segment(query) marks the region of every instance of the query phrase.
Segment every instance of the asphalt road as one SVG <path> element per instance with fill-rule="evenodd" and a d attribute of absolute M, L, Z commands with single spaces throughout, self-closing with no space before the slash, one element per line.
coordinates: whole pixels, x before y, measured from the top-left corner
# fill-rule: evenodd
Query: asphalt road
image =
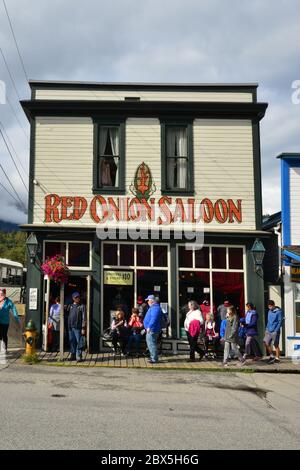
<path fill-rule="evenodd" d="M 253 449 L 300 449 L 300 375 L 224 373 L 212 373 L 193 371 L 167 371 L 94 368 L 76 368 L 37 366 L 22 366 L 16 364 L 0 371 L 0 449 L 61 449 L 150 450 Z"/>

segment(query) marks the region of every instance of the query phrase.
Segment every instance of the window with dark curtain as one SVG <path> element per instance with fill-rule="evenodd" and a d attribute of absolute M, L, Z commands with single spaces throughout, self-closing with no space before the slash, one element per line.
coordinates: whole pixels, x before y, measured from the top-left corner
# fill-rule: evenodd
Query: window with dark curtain
<path fill-rule="evenodd" d="M 187 250 L 186 251 L 185 246 L 179 246 L 179 267 L 192 267 L 193 265 L 193 251 L 191 250 Z"/>
<path fill-rule="evenodd" d="M 62 242 L 45 242 L 45 259 L 50 258 L 57 255 L 62 255 L 65 259 L 66 257 L 66 243 Z"/>
<path fill-rule="evenodd" d="M 70 242 L 68 248 L 68 266 L 89 267 L 90 265 L 90 245 L 87 243 L 76 243 Z"/>
<path fill-rule="evenodd" d="M 124 244 L 120 244 L 120 266 L 133 266 L 134 264 L 134 245 Z"/>
<path fill-rule="evenodd" d="M 104 265 L 118 266 L 118 246 L 117 244 L 113 244 L 105 243 L 103 246 L 103 253 Z"/>
<path fill-rule="evenodd" d="M 151 245 L 137 245 L 137 265 L 140 266 L 151 266 Z"/>

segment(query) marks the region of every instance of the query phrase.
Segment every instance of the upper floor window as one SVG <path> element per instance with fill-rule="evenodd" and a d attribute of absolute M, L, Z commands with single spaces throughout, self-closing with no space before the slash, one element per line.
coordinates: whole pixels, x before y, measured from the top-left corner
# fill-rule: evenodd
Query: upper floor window
<path fill-rule="evenodd" d="M 187 153 L 187 129 L 184 127 L 167 127 L 166 134 L 167 151 L 166 155 L 167 159 L 167 189 L 187 189 L 188 154 Z"/>
<path fill-rule="evenodd" d="M 110 192 L 112 193 L 124 190 L 125 164 L 124 159 L 125 161 L 125 137 L 124 124 L 117 123 L 117 124 L 108 125 L 100 123 L 95 123 L 95 132 L 96 136 L 95 143 L 94 179 L 94 191 L 103 192 Z"/>
<path fill-rule="evenodd" d="M 119 127 L 107 127 L 101 126 L 99 134 L 99 172 L 98 176 L 99 180 L 99 186 L 104 188 L 107 187 L 111 187 L 115 188 L 119 186 L 119 157 L 120 159 L 119 150 Z"/>
<path fill-rule="evenodd" d="M 162 126 L 162 146 L 163 144 L 162 153 L 164 160 L 162 167 L 162 190 L 166 192 L 191 193 L 193 192 L 193 172 L 192 149 L 192 125 L 169 125 L 167 124 Z"/>

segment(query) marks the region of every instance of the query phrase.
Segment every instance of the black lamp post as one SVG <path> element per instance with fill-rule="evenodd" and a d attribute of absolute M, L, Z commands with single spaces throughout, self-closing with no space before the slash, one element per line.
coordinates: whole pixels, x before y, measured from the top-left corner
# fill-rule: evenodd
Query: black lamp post
<path fill-rule="evenodd" d="M 38 249 L 38 241 L 35 234 L 33 233 L 31 233 L 27 239 L 26 242 L 27 250 L 30 258 L 30 262 L 33 264 L 35 261 Z"/>
<path fill-rule="evenodd" d="M 254 243 L 250 251 L 251 251 L 254 263 L 254 271 L 258 273 L 260 271 L 262 271 L 262 267 L 263 261 L 265 255 L 265 251 L 266 251 L 262 242 L 257 238 Z"/>

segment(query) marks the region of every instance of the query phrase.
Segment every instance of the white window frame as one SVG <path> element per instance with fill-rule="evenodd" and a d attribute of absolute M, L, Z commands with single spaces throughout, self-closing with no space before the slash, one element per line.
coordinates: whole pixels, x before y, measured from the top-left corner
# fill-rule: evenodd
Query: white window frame
<path fill-rule="evenodd" d="M 167 271 L 168 293 L 168 299 L 169 315 L 171 318 L 171 292 L 170 287 L 171 283 L 170 266 L 170 244 L 165 242 L 148 243 L 146 244 L 151 246 L 151 266 L 143 266 L 137 265 L 137 254 L 136 245 L 145 245 L 145 243 L 141 242 L 115 241 L 111 240 L 112 241 L 104 241 L 101 245 L 101 313 L 102 311 L 101 320 L 101 332 L 104 328 L 104 317 L 103 313 L 104 309 L 104 281 L 103 283 L 104 275 L 104 270 L 109 269 L 128 269 L 133 270 L 134 280 L 134 305 L 136 305 L 137 299 L 137 270 L 141 269 L 144 270 L 162 270 Z M 158 267 L 153 265 L 153 245 L 163 246 L 167 246 L 167 267 Z M 130 266 L 119 265 L 120 257 L 120 244 L 125 245 L 134 245 L 134 264 Z M 117 244 L 118 265 L 105 265 L 103 261 L 104 261 L 104 252 L 103 252 L 105 244 Z"/>
<path fill-rule="evenodd" d="M 43 261 L 45 258 L 45 253 L 46 243 L 65 243 L 66 245 L 66 263 L 70 271 L 91 271 L 92 267 L 92 242 L 90 241 L 65 240 L 58 239 L 60 240 L 44 240 L 43 243 Z M 86 244 L 90 245 L 89 246 L 89 265 L 88 267 L 76 266 L 70 266 L 68 265 L 69 257 L 69 243 Z"/>
<path fill-rule="evenodd" d="M 185 244 L 178 243 L 176 249 L 177 250 L 176 257 L 176 272 L 179 273 L 179 271 L 186 271 L 209 272 L 210 305 L 213 305 L 213 282 L 212 276 L 214 272 L 243 273 L 244 277 L 244 296 L 246 300 L 248 297 L 247 281 L 246 256 L 246 247 L 243 245 L 236 245 L 214 244 L 204 244 L 202 248 L 209 248 L 209 268 L 195 268 L 195 250 L 193 250 L 192 259 L 192 267 L 184 268 L 186 267 L 179 267 L 179 246 L 185 246 Z M 229 269 L 229 248 L 238 248 L 243 249 L 243 269 Z M 212 248 L 226 248 L 226 269 L 212 268 Z M 180 305 L 179 290 L 179 275 L 177 275 L 177 311 L 179 312 Z M 178 314 L 177 319 L 177 330 L 180 338 L 180 320 Z"/>

